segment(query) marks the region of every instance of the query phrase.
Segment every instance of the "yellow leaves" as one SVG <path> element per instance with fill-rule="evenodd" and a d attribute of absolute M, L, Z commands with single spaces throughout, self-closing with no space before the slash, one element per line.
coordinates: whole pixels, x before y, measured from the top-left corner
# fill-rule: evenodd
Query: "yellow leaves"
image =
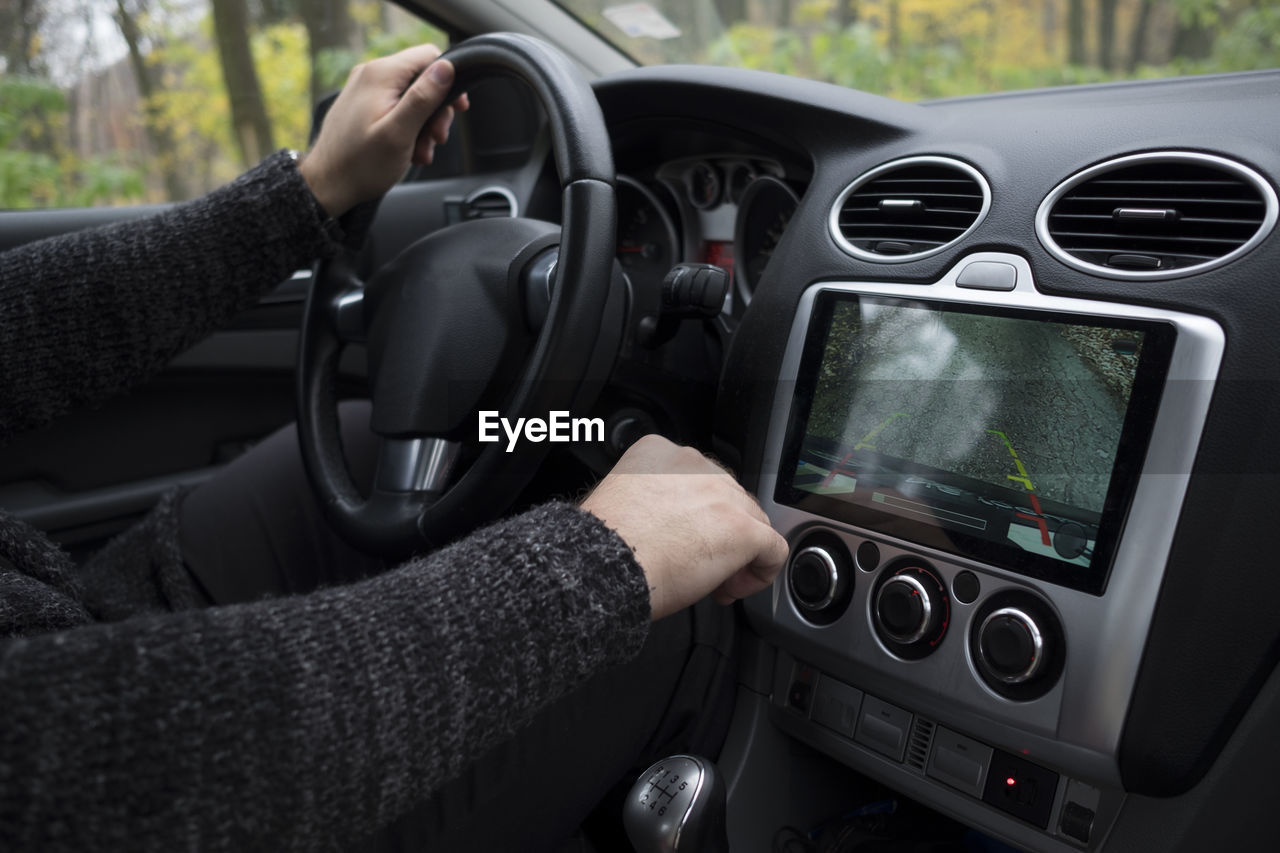
<path fill-rule="evenodd" d="M 307 146 L 311 115 L 310 92 L 310 65 L 307 34 L 302 23 L 283 23 L 270 26 L 252 36 L 252 51 L 268 114 L 271 119 L 274 138 L 278 146 L 302 150 Z"/>

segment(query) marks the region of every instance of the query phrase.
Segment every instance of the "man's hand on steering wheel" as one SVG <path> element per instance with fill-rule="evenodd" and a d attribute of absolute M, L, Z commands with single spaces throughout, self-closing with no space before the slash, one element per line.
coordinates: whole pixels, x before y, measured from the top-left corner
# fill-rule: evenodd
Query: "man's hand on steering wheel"
<path fill-rule="evenodd" d="M 330 216 L 338 217 L 357 204 L 381 196 L 403 177 L 410 164 L 428 165 L 433 161 L 435 145 L 446 142 L 455 111 L 469 108 L 465 95 L 442 107 L 455 78 L 451 61 L 439 59 L 442 51 L 430 44 L 412 47 L 395 54 L 355 66 L 326 117 L 318 138 L 298 168 L 318 201 Z"/>

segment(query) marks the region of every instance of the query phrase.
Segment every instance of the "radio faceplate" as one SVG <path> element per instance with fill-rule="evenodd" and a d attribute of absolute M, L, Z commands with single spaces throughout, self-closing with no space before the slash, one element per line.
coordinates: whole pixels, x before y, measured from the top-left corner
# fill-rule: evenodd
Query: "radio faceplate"
<path fill-rule="evenodd" d="M 874 570 L 858 565 L 844 611 L 816 619 L 809 608 L 797 607 L 785 578 L 746 604 L 755 627 L 790 653 L 847 682 L 960 731 L 1097 784 L 1118 787 L 1117 748 L 1186 487 L 1224 349 L 1223 329 L 1207 318 L 1158 309 L 1047 296 L 1036 291 L 1029 265 L 1019 256 L 983 252 L 963 258 L 941 281 L 929 285 L 827 281 L 811 286 L 801 298 L 779 374 L 757 495 L 775 527 L 795 546 L 812 529 L 842 540 L 854 565 L 859 549 L 880 551 Z M 931 517 L 927 527 L 881 522 L 889 516 L 840 509 L 829 501 L 787 500 L 797 462 L 797 388 L 813 384 L 801 371 L 816 310 L 834 298 L 868 297 L 866 304 L 934 306 L 958 316 L 1011 316 L 1025 321 L 1118 328 L 1167 329 L 1167 350 L 1161 359 L 1156 411 L 1139 412 L 1140 450 L 1119 467 L 1098 528 L 1112 536 L 1098 583 L 1054 581 L 1052 571 L 1032 571 L 995 551 L 955 544 L 946 526 Z M 989 660 L 980 674 L 973 638 L 980 619 L 1001 638 L 986 651 L 1007 658 L 995 675 L 1047 677 L 1036 665 L 1023 670 L 1012 662 L 1038 641 L 1037 621 L 1057 621 L 1058 670 L 1044 690 L 1019 693 L 994 680 Z M 931 575 L 944 586 L 949 620 L 940 639 L 922 655 L 905 654 L 877 628 L 877 607 L 896 608 L 890 618 L 908 625 L 920 613 L 910 590 L 926 587 Z M 878 504 L 897 499 L 917 512 L 943 512 L 905 499 L 881 478 L 871 478 Z M 900 570 L 908 562 L 923 570 L 897 584 L 886 605 L 883 573 Z M 1025 607 L 983 608 L 1000 595 L 1044 608 L 1024 626 Z M 984 272 L 999 268 L 1005 275 L 996 291 Z M 857 492 L 856 476 L 848 476 L 848 493 Z M 963 573 L 961 595 L 953 586 Z"/>

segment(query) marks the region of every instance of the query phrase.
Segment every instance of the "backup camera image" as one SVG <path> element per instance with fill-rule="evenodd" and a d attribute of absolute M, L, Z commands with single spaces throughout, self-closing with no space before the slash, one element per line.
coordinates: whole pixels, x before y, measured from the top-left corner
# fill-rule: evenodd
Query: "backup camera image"
<path fill-rule="evenodd" d="M 1084 567 L 1091 564 L 1146 334 L 1139 330 L 941 310 L 917 304 L 885 303 L 865 299 L 836 301 L 822 350 L 809 415 L 790 484 L 796 489 Z"/>

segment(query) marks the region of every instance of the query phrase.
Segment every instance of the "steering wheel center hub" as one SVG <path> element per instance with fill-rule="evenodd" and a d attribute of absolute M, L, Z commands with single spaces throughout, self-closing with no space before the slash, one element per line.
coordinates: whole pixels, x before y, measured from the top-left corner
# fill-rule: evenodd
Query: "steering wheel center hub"
<path fill-rule="evenodd" d="M 549 223 L 525 219 L 490 219 L 457 224 L 421 238 L 375 274 L 366 285 L 365 316 L 373 391 L 372 430 L 386 438 L 425 434 L 458 440 L 474 434 L 474 414 L 478 408 L 496 408 L 517 381 L 538 330 L 527 328 L 521 276 L 533 257 L 559 242 L 561 229 Z"/>

